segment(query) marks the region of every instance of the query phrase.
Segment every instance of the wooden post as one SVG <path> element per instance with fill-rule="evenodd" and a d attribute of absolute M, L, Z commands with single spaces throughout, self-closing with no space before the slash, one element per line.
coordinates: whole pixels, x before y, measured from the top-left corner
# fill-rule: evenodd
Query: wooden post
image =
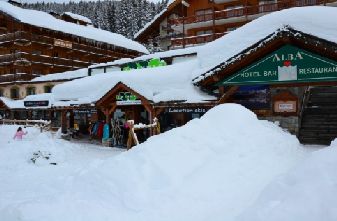
<path fill-rule="evenodd" d="M 183 25 L 183 48 L 185 48 L 185 20 L 184 11 L 184 7 L 183 3 L 181 3 L 182 7 L 181 6 L 182 11 L 182 15 Z"/>
<path fill-rule="evenodd" d="M 216 39 L 215 32 L 216 28 L 215 30 L 215 9 L 214 0 L 212 1 L 213 15 L 213 37 L 212 35 L 213 41 Z"/>
<path fill-rule="evenodd" d="M 66 132 L 67 134 L 67 119 L 66 115 L 67 111 L 66 110 L 62 110 L 61 113 L 61 132 L 65 134 Z"/>

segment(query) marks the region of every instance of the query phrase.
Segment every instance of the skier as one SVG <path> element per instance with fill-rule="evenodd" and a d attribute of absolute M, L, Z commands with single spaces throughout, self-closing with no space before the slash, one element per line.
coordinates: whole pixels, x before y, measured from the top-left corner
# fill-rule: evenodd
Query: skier
<path fill-rule="evenodd" d="M 25 135 L 29 132 L 23 132 L 22 128 L 20 126 L 17 130 L 17 131 L 14 136 L 13 138 L 15 141 L 16 137 L 18 140 L 22 140 L 24 134 Z"/>

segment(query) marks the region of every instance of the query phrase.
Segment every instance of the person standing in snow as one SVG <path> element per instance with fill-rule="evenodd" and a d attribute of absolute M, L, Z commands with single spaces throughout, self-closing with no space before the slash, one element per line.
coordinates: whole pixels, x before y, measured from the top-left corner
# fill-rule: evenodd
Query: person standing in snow
<path fill-rule="evenodd" d="M 23 132 L 22 128 L 20 126 L 17 130 L 17 131 L 14 136 L 13 139 L 16 140 L 14 139 L 22 140 L 24 134 L 25 135 L 29 132 Z"/>

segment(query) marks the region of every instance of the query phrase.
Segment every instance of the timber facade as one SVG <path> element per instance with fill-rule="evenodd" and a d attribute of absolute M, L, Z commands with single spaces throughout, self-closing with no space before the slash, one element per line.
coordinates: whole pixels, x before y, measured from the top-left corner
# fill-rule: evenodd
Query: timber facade
<path fill-rule="evenodd" d="M 52 73 L 58 73 L 81 68 L 87 67 L 92 64 L 111 61 L 121 58 L 132 57 L 138 56 L 143 53 L 133 50 L 83 37 L 77 36 L 59 31 L 35 26 L 27 23 L 22 22 L 0 10 L 0 82 L 9 82 L 28 81 L 35 77 Z"/>
<path fill-rule="evenodd" d="M 210 92 L 218 90 L 219 103 L 238 103 L 252 110 L 261 119 L 277 122 L 280 126 L 298 137 L 301 143 L 329 145 L 331 141 L 337 137 L 337 44 L 289 28 L 285 30 L 280 30 L 277 34 L 269 36 L 226 61 L 213 68 L 203 75 L 204 77 L 194 81 L 194 84 Z"/>
<path fill-rule="evenodd" d="M 172 3 L 154 20 L 143 30 L 135 36 L 136 40 L 143 43 L 152 44 L 165 50 L 188 47 L 207 43 L 216 39 L 259 17 L 272 12 L 289 8 L 317 5 L 337 6 L 334 0 L 273 0 L 269 1 L 259 0 L 231 1 L 225 0 L 185 0 L 183 1 L 177 0 Z"/>

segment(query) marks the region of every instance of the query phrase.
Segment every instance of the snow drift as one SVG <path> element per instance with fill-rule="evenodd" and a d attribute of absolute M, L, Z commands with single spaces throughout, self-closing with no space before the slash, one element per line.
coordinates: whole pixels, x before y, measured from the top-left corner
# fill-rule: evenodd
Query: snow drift
<path fill-rule="evenodd" d="M 336 206 L 337 200 L 337 179 L 336 175 L 337 165 L 337 140 L 335 140 L 330 147 L 314 152 L 306 159 L 286 174 L 274 180 L 262 193 L 258 200 L 237 219 L 237 221 L 265 221 L 267 216 L 269 220 L 278 221 L 296 221 L 300 220 L 313 221 L 317 221 L 321 220 L 328 221 L 333 221 L 337 220 L 337 210 Z"/>
<path fill-rule="evenodd" d="M 0 220 L 138 220 L 194 220 L 232 220 L 253 202 L 268 183 L 281 174 L 285 172 L 301 159 L 304 153 L 295 137 L 284 131 L 274 124 L 266 121 L 259 121 L 254 114 L 240 105 L 227 104 L 211 109 L 203 118 L 194 120 L 185 126 L 151 138 L 145 143 L 128 152 L 103 160 L 94 154 L 91 159 L 78 156 L 69 160 L 69 155 L 76 153 L 68 149 L 77 148 L 59 144 L 55 158 L 59 155 L 61 164 L 52 167 L 48 165 L 39 169 L 34 168 L 28 161 L 16 161 L 16 165 L 0 162 L 0 176 L 4 179 L 8 171 L 16 168 L 10 181 L 16 181 L 21 179 L 21 183 L 7 182 L 0 184 Z M 38 137 L 22 146 L 9 146 L 5 143 L 1 144 L 1 152 L 8 152 L 5 156 L 22 149 L 26 152 L 30 152 L 38 141 L 47 145 L 54 142 L 60 142 L 47 137 Z"/>

